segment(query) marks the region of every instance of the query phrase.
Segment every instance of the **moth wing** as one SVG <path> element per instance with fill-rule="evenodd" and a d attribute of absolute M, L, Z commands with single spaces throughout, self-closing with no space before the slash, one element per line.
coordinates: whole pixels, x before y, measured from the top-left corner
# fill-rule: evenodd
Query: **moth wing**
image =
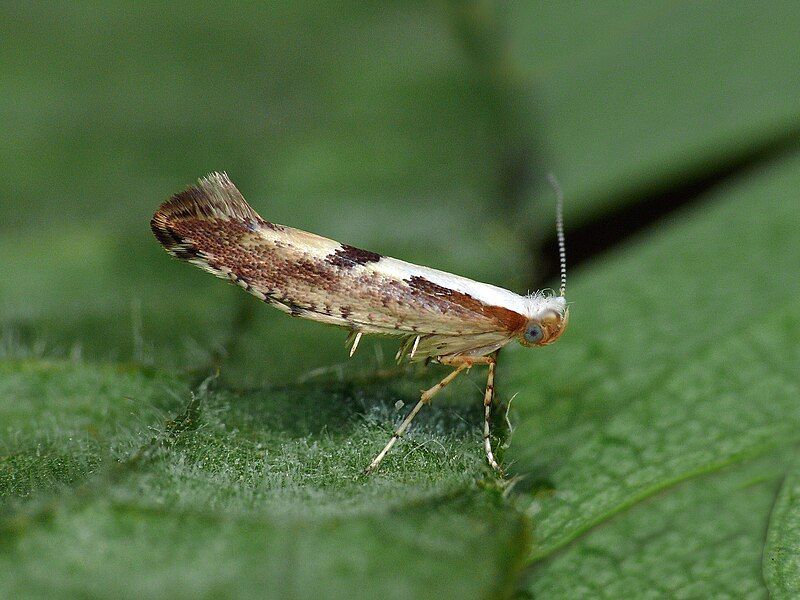
<path fill-rule="evenodd" d="M 524 324 L 525 318 L 517 311 L 501 304 L 512 305 L 519 297 L 505 290 L 342 244 L 324 237 L 266 221 L 252 209 L 225 174 L 214 173 L 199 181 L 198 185 L 174 196 L 157 210 L 150 224 L 159 242 L 173 255 L 237 284 L 260 299 L 292 315 L 368 333 L 421 337 L 415 356 L 424 356 L 438 346 L 454 351 L 460 348 L 476 347 L 477 339 L 469 342 L 464 337 L 484 336 L 490 345 L 508 338 Z M 497 306 L 478 298 L 482 292 L 498 300 Z"/>

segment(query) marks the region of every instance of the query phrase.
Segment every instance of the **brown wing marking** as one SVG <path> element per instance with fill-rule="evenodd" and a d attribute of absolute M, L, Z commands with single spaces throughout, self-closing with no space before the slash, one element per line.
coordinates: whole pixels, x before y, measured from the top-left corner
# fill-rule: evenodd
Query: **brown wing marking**
<path fill-rule="evenodd" d="M 407 280 L 410 287 L 429 295 L 463 307 L 467 310 L 481 314 L 497 322 L 500 327 L 510 333 L 514 333 L 524 330 L 527 323 L 527 318 L 519 313 L 503 307 L 488 305 L 476 299 L 469 294 L 438 285 L 420 276 L 413 276 Z"/>
<path fill-rule="evenodd" d="M 342 244 L 334 253 L 327 256 L 325 260 L 331 264 L 343 268 L 350 268 L 372 262 L 377 262 L 381 260 L 382 255 L 345 244 Z"/>

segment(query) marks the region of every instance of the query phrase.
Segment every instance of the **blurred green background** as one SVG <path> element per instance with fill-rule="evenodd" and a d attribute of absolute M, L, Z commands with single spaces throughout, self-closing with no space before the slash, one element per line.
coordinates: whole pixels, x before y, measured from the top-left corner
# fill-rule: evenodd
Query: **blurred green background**
<path fill-rule="evenodd" d="M 792 494 L 800 417 L 797 376 L 800 152 L 800 6 L 795 2 L 451 2 L 359 3 L 1 3 L 0 8 L 0 162 L 6 175 L 0 183 L 0 582 L 3 595 L 199 596 L 238 595 L 404 597 L 643 597 L 654 590 L 664 596 L 793 597 L 800 575 L 792 553 L 800 512 Z M 555 172 L 565 193 L 573 324 L 561 343 L 540 352 L 511 349 L 498 377 L 503 402 L 516 395 L 513 436 L 503 435 L 515 490 L 485 472 L 478 442 L 480 373 L 455 386 L 372 481 L 357 476 L 419 389 L 442 372 L 393 371 L 394 343 L 371 340 L 348 362 L 341 330 L 291 319 L 165 255 L 148 230 L 157 204 L 211 170 L 225 170 L 263 217 L 376 251 L 522 291 L 553 284 L 553 197 L 543 178 Z M 196 387 L 219 369 L 213 384 Z"/>

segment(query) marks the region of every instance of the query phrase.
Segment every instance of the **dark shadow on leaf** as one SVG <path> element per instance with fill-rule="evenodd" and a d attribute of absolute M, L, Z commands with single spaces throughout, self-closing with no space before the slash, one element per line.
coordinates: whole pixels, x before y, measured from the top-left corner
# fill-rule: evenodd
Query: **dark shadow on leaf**
<path fill-rule="evenodd" d="M 402 378 L 395 380 L 372 382 L 315 382 L 290 386 L 267 387 L 238 393 L 222 390 L 210 399 L 211 406 L 216 405 L 217 417 L 229 427 L 236 427 L 242 432 L 272 430 L 293 438 L 324 434 L 349 436 L 353 430 L 369 424 L 385 427 L 388 436 L 396 425 L 411 409 L 419 396 L 410 383 Z M 478 432 L 482 421 L 482 407 L 479 396 L 465 379 L 465 384 L 456 389 L 455 393 L 444 394 L 419 413 L 412 428 L 445 434 Z M 472 402 L 465 397 L 475 395 Z"/>

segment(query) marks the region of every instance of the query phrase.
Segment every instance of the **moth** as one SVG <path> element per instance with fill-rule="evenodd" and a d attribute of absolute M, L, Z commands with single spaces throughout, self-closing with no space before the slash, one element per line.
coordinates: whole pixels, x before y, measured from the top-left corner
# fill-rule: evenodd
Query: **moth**
<path fill-rule="evenodd" d="M 365 471 L 374 471 L 423 406 L 464 371 L 475 365 L 487 365 L 488 372 L 484 398 L 483 446 L 490 466 L 500 472 L 490 441 L 490 413 L 494 395 L 494 379 L 499 349 L 515 339 L 524 346 L 545 346 L 557 340 L 568 325 L 569 312 L 565 296 L 565 252 L 563 226 L 563 197 L 555 181 L 551 180 L 557 193 L 557 231 L 561 269 L 561 286 L 558 294 L 546 290 L 523 296 L 495 286 L 385 256 L 263 219 L 246 201 L 225 173 L 214 172 L 199 180 L 198 184 L 173 196 L 156 211 L 150 223 L 155 237 L 170 254 L 218 277 L 234 282 L 258 299 L 290 315 L 347 328 L 351 357 L 365 333 L 401 337 L 397 360 L 434 361 L 453 368 L 452 372 L 426 391 Z"/>

